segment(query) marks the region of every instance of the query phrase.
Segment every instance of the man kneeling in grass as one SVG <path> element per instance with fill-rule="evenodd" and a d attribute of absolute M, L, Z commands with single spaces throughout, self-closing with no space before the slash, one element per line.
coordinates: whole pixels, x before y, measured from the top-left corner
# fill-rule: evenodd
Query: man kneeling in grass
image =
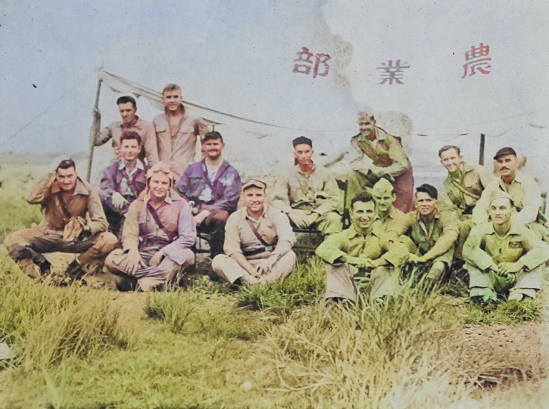
<path fill-rule="evenodd" d="M 522 223 L 513 218 L 515 210 L 511 195 L 498 189 L 491 194 L 489 208 L 490 222 L 479 224 L 473 228 L 464 246 L 463 254 L 470 277 L 470 296 L 472 300 L 486 303 L 497 300 L 497 295 L 509 292 L 508 300 L 522 300 L 526 298 L 535 298 L 541 286 L 543 278 L 543 264 L 549 260 L 549 247 Z"/>
<path fill-rule="evenodd" d="M 266 197 L 266 183 L 253 179 L 242 185 L 245 206 L 229 216 L 225 229 L 224 255 L 217 255 L 212 261 L 212 270 L 223 279 L 231 283 L 243 283 L 252 284 L 273 282 L 284 279 L 294 268 L 296 256 L 291 249 L 296 240 L 288 218 L 281 210 L 264 204 Z"/>
<path fill-rule="evenodd" d="M 40 204 L 44 214 L 43 220 L 40 226 L 13 232 L 6 237 L 4 243 L 10 255 L 28 275 L 34 278 L 50 274 L 51 263 L 44 257 L 43 253 L 59 252 L 81 253 L 68 267 L 65 274 L 72 279 L 81 279 L 85 273 L 83 266 L 94 263 L 101 271 L 104 257 L 117 246 L 117 238 L 111 233 L 107 232 L 107 222 L 97 189 L 82 180 L 77 176 L 75 162 L 71 159 L 65 159 L 55 166 L 55 170 L 38 182 L 27 200 L 31 204 Z M 39 267 L 40 275 L 35 272 L 33 263 Z"/>
<path fill-rule="evenodd" d="M 107 258 L 105 262 L 108 268 L 115 274 L 127 279 L 135 279 L 141 291 L 149 291 L 160 287 L 175 276 L 186 266 L 194 263 L 195 256 L 191 249 L 196 239 L 196 231 L 191 210 L 187 202 L 183 199 L 172 189 L 173 179 L 173 174 L 168 165 L 162 162 L 156 162 L 147 173 L 147 187 L 138 198 L 130 205 L 122 231 L 122 249 L 114 250 Z"/>
<path fill-rule="evenodd" d="M 381 297 L 394 294 L 394 289 L 398 287 L 400 268 L 406 259 L 408 252 L 406 246 L 398 241 L 390 244 L 384 239 L 380 221 L 376 219 L 376 213 L 375 204 L 369 196 L 363 193 L 356 196 L 352 199 L 350 207 L 351 227 L 341 232 L 328 237 L 316 250 L 316 254 L 324 261 L 327 274 L 327 281 L 325 299 L 344 300 L 356 301 L 357 297 L 356 289 L 353 283 L 353 276 L 371 274 L 371 280 L 372 288 L 370 296 L 371 301 Z"/>

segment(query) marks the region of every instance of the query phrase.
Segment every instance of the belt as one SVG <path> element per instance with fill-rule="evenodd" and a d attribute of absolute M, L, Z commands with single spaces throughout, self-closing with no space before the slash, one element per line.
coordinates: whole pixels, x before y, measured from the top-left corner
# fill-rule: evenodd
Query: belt
<path fill-rule="evenodd" d="M 266 252 L 271 252 L 274 250 L 275 246 L 264 246 L 266 247 L 261 247 L 249 250 L 243 250 L 243 254 L 246 256 L 250 256 Z"/>

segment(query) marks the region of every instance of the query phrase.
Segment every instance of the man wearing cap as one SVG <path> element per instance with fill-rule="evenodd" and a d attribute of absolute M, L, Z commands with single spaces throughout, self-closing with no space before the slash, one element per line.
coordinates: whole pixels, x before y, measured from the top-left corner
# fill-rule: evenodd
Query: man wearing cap
<path fill-rule="evenodd" d="M 176 180 L 178 180 L 184 172 L 187 166 L 194 162 L 196 152 L 197 136 L 203 137 L 208 131 L 208 127 L 202 119 L 196 119 L 188 115 L 185 108 L 182 103 L 181 88 L 175 84 L 169 84 L 164 87 L 162 94 L 163 101 L 165 108 L 164 112 L 154 117 L 153 122 L 155 128 L 159 159 L 169 164 L 175 174 Z"/>
<path fill-rule="evenodd" d="M 77 176 L 75 164 L 72 159 L 66 159 L 55 165 L 55 170 L 37 183 L 27 200 L 31 204 L 41 204 L 44 216 L 40 226 L 13 232 L 6 237 L 4 243 L 10 255 L 29 276 L 36 278 L 49 274 L 51 266 L 50 262 L 44 257 L 42 253 L 58 252 L 81 253 L 68 267 L 65 274 L 72 279 L 80 279 L 85 273 L 83 267 L 93 263 L 101 269 L 105 256 L 116 247 L 118 241 L 112 233 L 107 232 L 108 225 L 97 190 Z M 33 263 L 39 267 L 40 275 L 35 272 Z"/>
<path fill-rule="evenodd" d="M 211 233 L 212 237 L 210 241 L 211 255 L 212 260 L 216 255 L 223 253 L 224 235 L 224 228 L 229 215 L 236 210 L 241 191 L 241 181 L 237 170 L 221 157 L 224 146 L 222 134 L 216 131 L 207 133 L 201 142 L 204 159 L 189 166 L 175 186 L 180 195 L 192 203 L 192 208 L 196 225 L 199 231 Z"/>
<path fill-rule="evenodd" d="M 162 162 L 157 162 L 147 171 L 147 189 L 130 205 L 122 231 L 122 249 L 114 250 L 107 258 L 105 262 L 108 268 L 115 274 L 136 282 L 139 289 L 146 292 L 159 287 L 175 278 L 180 276 L 184 267 L 194 263 L 195 256 L 191 249 L 196 239 L 196 231 L 190 208 L 187 202 L 172 189 L 173 175 L 168 165 Z"/>
<path fill-rule="evenodd" d="M 470 297 L 474 300 L 486 303 L 497 300 L 497 295 L 509 292 L 508 300 L 521 300 L 525 298 L 535 298 L 541 286 L 543 279 L 543 266 L 549 259 L 549 248 L 529 229 L 512 215 L 516 212 L 511 196 L 507 192 L 497 189 L 491 193 L 489 200 L 489 211 L 491 222 L 484 223 L 477 225 L 472 229 L 464 247 L 463 254 L 470 277 Z"/>
<path fill-rule="evenodd" d="M 111 232 L 118 236 L 129 206 L 139 195 L 146 188 L 146 177 L 145 166 L 138 156 L 142 149 L 140 136 L 135 132 L 124 132 L 120 139 L 120 157 L 113 163 L 105 169 L 101 182 L 99 192 Z"/>
<path fill-rule="evenodd" d="M 503 191 L 508 193 L 512 200 L 516 210 L 514 217 L 517 222 L 521 224 L 530 224 L 536 221 L 540 207 L 542 203 L 541 193 L 537 182 L 529 176 L 518 170 L 518 164 L 517 155 L 514 149 L 510 147 L 506 147 L 497 151 L 494 157 L 498 178 L 487 185 L 473 211 L 473 220 L 477 225 L 488 221 L 489 207 L 490 196 L 496 191 Z"/>
<path fill-rule="evenodd" d="M 124 132 L 134 132 L 140 135 L 143 148 L 139 157 L 142 161 L 146 158 L 149 164 L 153 163 L 159 160 L 158 155 L 157 143 L 155 131 L 152 123 L 140 119 L 136 114 L 137 109 L 135 99 L 130 96 L 123 96 L 118 98 L 116 102 L 122 121 L 115 121 L 101 131 L 100 126 L 101 114 L 98 109 L 94 109 L 94 116 L 96 123 L 97 134 L 95 136 L 95 146 L 104 145 L 107 141 L 112 139 L 112 144 L 114 151 L 115 157 L 118 158 L 120 154 L 120 149 L 121 137 Z"/>
<path fill-rule="evenodd" d="M 346 198 L 346 208 L 349 209 L 351 199 L 358 193 L 369 189 L 381 178 L 385 178 L 393 183 L 396 197 L 395 206 L 405 214 L 413 209 L 413 180 L 412 167 L 399 139 L 387 133 L 376 125 L 375 117 L 360 111 L 358 121 L 360 133 L 351 139 L 351 145 L 355 147 L 361 156 L 351 162 L 352 171 L 348 174 L 348 182 Z"/>
<path fill-rule="evenodd" d="M 407 215 L 394 206 L 394 202 L 396 201 L 396 197 L 393 186 L 387 179 L 382 178 L 377 182 L 374 185 L 372 189 L 372 197 L 376 207 L 377 220 L 380 220 L 380 226 L 383 232 L 387 231 L 391 227 L 396 223 L 403 223 L 403 220 Z"/>
<path fill-rule="evenodd" d="M 438 202 L 438 193 L 435 187 L 424 183 L 416 189 L 415 198 L 415 204 L 417 209 L 405 215 L 406 217 L 389 228 L 388 232 L 393 234 L 394 238 L 405 234 L 411 241 L 409 248 L 410 254 L 408 261 L 408 266 L 413 277 L 421 279 L 424 274 L 427 280 L 434 282 L 442 280 L 452 263 L 454 248 L 459 232 L 459 221 L 454 211 L 448 210 L 441 211 L 437 206 Z"/>
<path fill-rule="evenodd" d="M 339 233 L 329 236 L 316 250 L 316 254 L 324 261 L 327 275 L 325 299 L 357 301 L 357 292 L 353 282 L 353 276 L 362 276 L 371 274 L 372 289 L 370 295 L 371 301 L 394 293 L 394 289 L 398 287 L 400 269 L 408 254 L 406 246 L 398 241 L 390 243 L 382 237 L 383 233 L 380 228 L 381 222 L 376 219 L 375 204 L 369 195 L 362 193 L 353 198 L 351 205 L 351 226 Z"/>
<path fill-rule="evenodd" d="M 250 284 L 265 283 L 283 280 L 293 270 L 296 259 L 295 253 L 291 249 L 296 240 L 287 216 L 280 210 L 265 204 L 266 194 L 266 183 L 253 178 L 242 185 L 242 194 L 245 206 L 231 215 L 227 221 L 226 227 L 224 249 L 225 254 L 216 256 L 212 262 L 212 270 L 223 279 L 231 283 L 243 283 Z"/>
<path fill-rule="evenodd" d="M 342 222 L 341 215 L 336 211 L 340 201 L 340 192 L 335 179 L 325 167 L 315 165 L 312 159 L 313 154 L 312 141 L 308 138 L 301 136 L 293 140 L 295 166 L 287 172 L 285 176 L 278 178 L 273 198 L 273 206 L 280 209 L 286 213 L 293 225 L 301 229 L 315 228 L 326 235 L 340 232 L 342 228 Z"/>

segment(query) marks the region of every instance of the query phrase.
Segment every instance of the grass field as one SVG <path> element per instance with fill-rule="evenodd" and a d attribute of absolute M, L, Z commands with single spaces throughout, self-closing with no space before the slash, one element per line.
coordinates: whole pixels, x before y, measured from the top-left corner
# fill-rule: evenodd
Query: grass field
<path fill-rule="evenodd" d="M 545 312 L 543 299 L 528 303 L 502 305 L 488 312 L 464 303 L 462 298 L 440 293 L 427 294 L 419 288 L 405 290 L 400 297 L 371 306 L 365 296 L 355 306 L 321 304 L 325 276 L 319 259 L 303 260 L 285 282 L 235 291 L 204 276 L 192 277 L 188 288 L 168 293 L 119 293 L 74 285 L 62 288 L 35 282 L 26 277 L 0 247 L 0 340 L 9 344 L 16 356 L 9 361 L 0 361 L 0 409 L 19 408 L 339 408 L 542 408 L 549 407 L 549 385 L 547 381 Z M 17 162 L 2 161 L 0 172 L 0 233 L 2 240 L 7 233 L 40 221 L 39 210 L 23 201 L 34 180 L 45 168 L 36 163 L 32 171 Z M 368 282 L 361 289 L 368 295 Z"/>

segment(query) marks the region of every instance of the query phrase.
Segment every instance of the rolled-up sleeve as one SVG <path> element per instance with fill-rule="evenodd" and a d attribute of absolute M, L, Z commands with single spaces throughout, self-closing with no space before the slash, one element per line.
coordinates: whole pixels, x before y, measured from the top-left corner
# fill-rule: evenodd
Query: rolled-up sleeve
<path fill-rule="evenodd" d="M 241 245 L 241 241 L 238 227 L 240 218 L 239 215 L 239 211 L 230 216 L 227 221 L 225 226 L 225 230 L 224 253 L 228 256 L 237 253 L 242 253 Z"/>
<path fill-rule="evenodd" d="M 89 192 L 88 207 L 88 213 L 90 217 L 91 221 L 89 225 L 92 234 L 96 234 L 98 233 L 107 231 L 108 227 L 108 223 L 103 209 L 98 191 L 95 187 Z"/>

